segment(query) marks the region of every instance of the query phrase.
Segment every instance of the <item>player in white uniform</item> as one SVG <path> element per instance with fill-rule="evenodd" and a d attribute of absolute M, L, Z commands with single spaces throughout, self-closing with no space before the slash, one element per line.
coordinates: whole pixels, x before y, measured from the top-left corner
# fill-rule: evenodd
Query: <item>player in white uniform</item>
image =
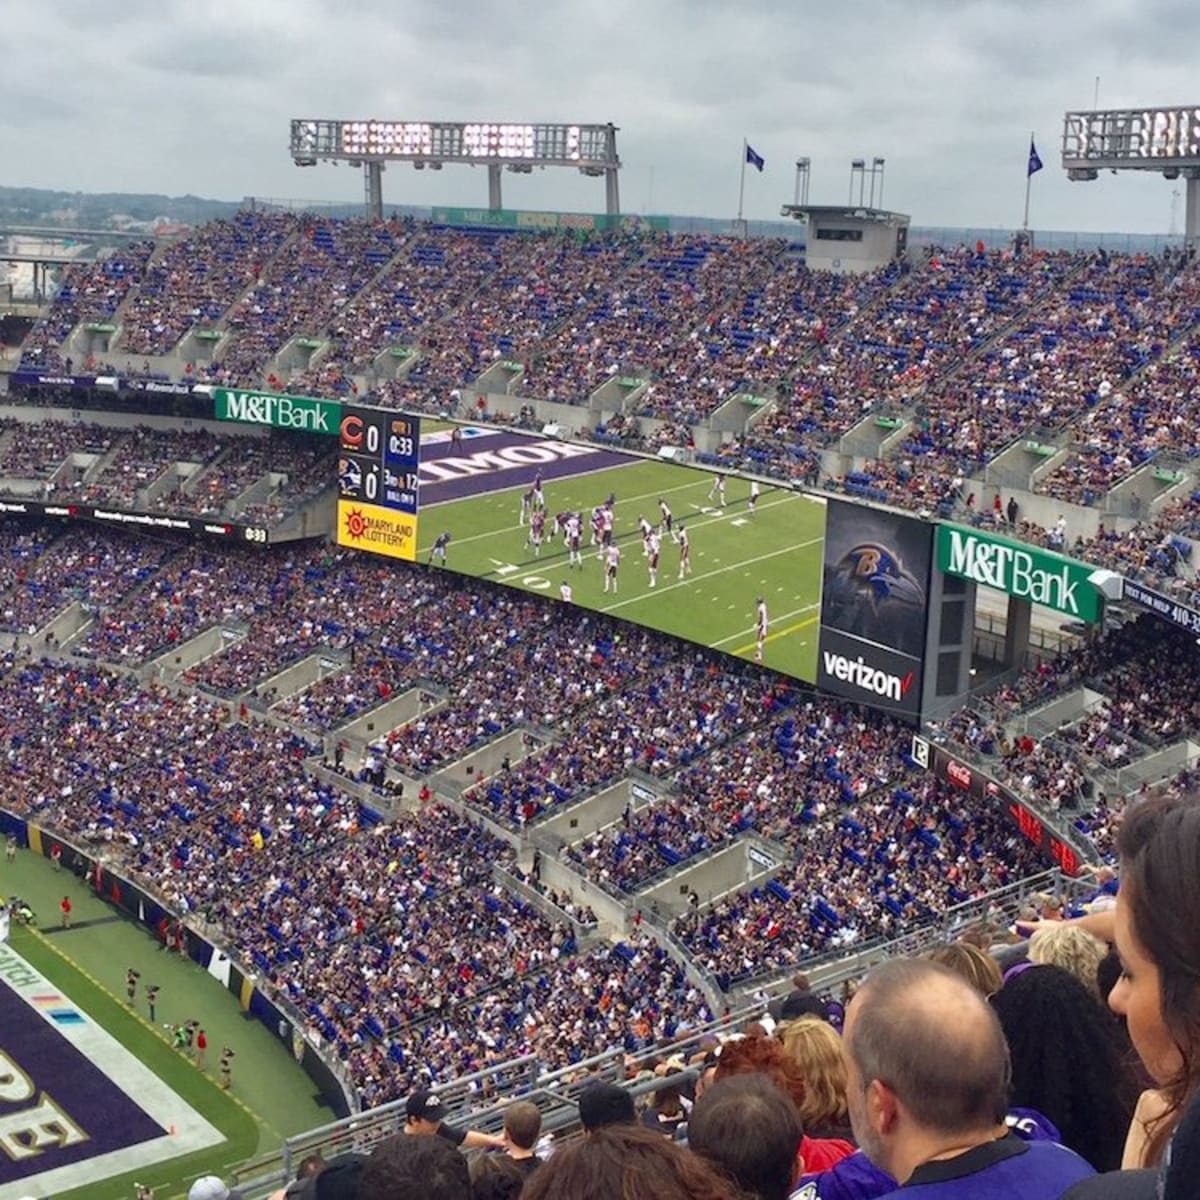
<path fill-rule="evenodd" d="M 545 498 L 541 483 L 540 476 L 535 480 L 532 492 L 532 506 L 535 511 L 540 509 L 544 510 L 546 506 Z"/>
<path fill-rule="evenodd" d="M 581 540 L 582 536 L 581 525 L 581 515 L 573 512 L 568 518 L 566 526 L 566 542 L 569 553 L 569 566 L 576 566 L 582 569 Z"/>
<path fill-rule="evenodd" d="M 619 545 L 613 544 L 607 547 L 605 551 L 605 569 L 604 592 L 607 593 L 611 590 L 615 595 L 618 591 L 618 572 L 621 555 Z"/>
<path fill-rule="evenodd" d="M 605 553 L 613 544 L 613 536 L 614 514 L 612 509 L 606 506 L 601 510 L 600 521 L 600 537 L 601 551 L 598 556 L 603 562 Z"/>
<path fill-rule="evenodd" d="M 756 513 L 757 505 L 760 495 L 760 486 L 757 480 L 751 480 L 748 504 L 748 511 L 752 516 Z"/>
<path fill-rule="evenodd" d="M 690 539 L 685 526 L 681 523 L 677 532 L 677 540 L 679 545 L 680 553 L 679 578 L 682 579 L 692 571 L 690 552 Z"/>
<path fill-rule="evenodd" d="M 519 516 L 519 525 L 524 525 L 527 517 L 529 516 L 533 500 L 533 491 L 531 489 L 522 494 Z"/>
<path fill-rule="evenodd" d="M 568 581 L 564 580 L 560 586 L 560 595 L 563 602 L 570 603 L 573 601 L 573 590 Z"/>
<path fill-rule="evenodd" d="M 653 526 L 640 514 L 638 520 L 639 528 L 641 533 L 644 558 L 649 556 L 649 544 L 651 535 L 653 531 Z"/>
<path fill-rule="evenodd" d="M 673 515 L 670 508 L 664 499 L 660 498 L 659 503 L 661 515 L 661 525 L 665 532 L 673 541 L 677 541 L 677 537 L 673 529 Z"/>
<path fill-rule="evenodd" d="M 527 544 L 533 548 L 536 557 L 540 557 L 542 546 L 544 542 L 546 517 L 545 509 L 533 511 L 530 518 L 530 529 Z"/>
<path fill-rule="evenodd" d="M 649 586 L 653 589 L 657 584 L 661 544 L 660 535 L 656 532 L 651 532 L 648 544 Z"/>
<path fill-rule="evenodd" d="M 756 642 L 755 661 L 763 662 L 763 651 L 769 628 L 769 617 L 765 599 L 761 597 L 757 599 L 756 626 Z"/>
<path fill-rule="evenodd" d="M 710 501 L 717 499 L 722 507 L 726 507 L 726 482 L 724 474 L 718 472 L 714 477 L 713 482 L 708 497 Z"/>

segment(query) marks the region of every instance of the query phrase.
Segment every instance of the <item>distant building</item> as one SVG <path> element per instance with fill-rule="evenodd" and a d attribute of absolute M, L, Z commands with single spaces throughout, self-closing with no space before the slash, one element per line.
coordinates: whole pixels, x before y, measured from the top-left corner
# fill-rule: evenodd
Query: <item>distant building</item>
<path fill-rule="evenodd" d="M 810 269 L 840 272 L 866 272 L 875 270 L 904 255 L 907 250 L 910 215 L 885 210 L 849 205 L 784 205 L 783 213 L 806 223 L 806 263 Z"/>

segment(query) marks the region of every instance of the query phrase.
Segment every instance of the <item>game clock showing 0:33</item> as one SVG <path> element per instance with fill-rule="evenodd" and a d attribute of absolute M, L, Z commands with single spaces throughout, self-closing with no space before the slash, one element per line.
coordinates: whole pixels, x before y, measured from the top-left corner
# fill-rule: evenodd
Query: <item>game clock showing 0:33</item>
<path fill-rule="evenodd" d="M 418 537 L 420 422 L 418 418 L 374 408 L 347 405 L 343 407 L 340 435 L 337 544 L 405 560 L 415 561 Z"/>

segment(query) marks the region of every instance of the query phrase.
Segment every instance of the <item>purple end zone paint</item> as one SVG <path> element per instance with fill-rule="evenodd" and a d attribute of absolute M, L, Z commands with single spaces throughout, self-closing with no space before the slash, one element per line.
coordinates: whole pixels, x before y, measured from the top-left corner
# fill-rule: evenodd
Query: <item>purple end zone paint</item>
<path fill-rule="evenodd" d="M 507 489 L 530 486 L 539 472 L 545 481 L 572 477 L 616 467 L 633 465 L 644 460 L 592 446 L 528 436 L 501 430 L 480 429 L 456 447 L 448 441 L 423 442 L 419 474 L 421 507 Z"/>
<path fill-rule="evenodd" d="M 11 988 L 0 980 L 0 1050 L 7 1058 L 0 1073 L 10 1074 L 4 1097 L 0 1095 L 0 1186 L 163 1136 L 166 1132 L 159 1125 Z M 73 1144 L 55 1145 L 50 1138 L 36 1139 L 50 1144 L 26 1148 L 31 1139 L 23 1130 L 49 1126 L 60 1112 L 86 1136 Z M 64 1000 L 61 1023 L 69 1028 L 74 1023 L 66 1016 L 74 1007 Z M 25 1076 L 23 1081 L 11 1072 L 14 1065 Z"/>

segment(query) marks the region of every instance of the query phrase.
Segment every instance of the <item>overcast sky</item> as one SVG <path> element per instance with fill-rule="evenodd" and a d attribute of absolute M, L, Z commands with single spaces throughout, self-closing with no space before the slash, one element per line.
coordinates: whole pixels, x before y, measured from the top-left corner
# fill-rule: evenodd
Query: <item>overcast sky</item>
<path fill-rule="evenodd" d="M 5 68 L 0 76 L 3 182 L 73 190 L 189 193 L 232 200 L 246 195 L 353 200 L 362 196 L 361 174 L 346 167 L 295 168 L 286 149 L 291 117 L 613 122 L 618 126 L 625 211 L 734 216 L 743 135 L 766 160 L 766 173 L 746 175 L 746 217 L 773 218 L 793 194 L 795 158 L 812 158 L 812 202 L 838 203 L 847 198 L 851 158 L 886 157 L 885 205 L 911 214 L 916 225 L 1015 226 L 1021 218 L 1030 130 L 1047 168 L 1033 179 L 1032 225 L 1046 229 L 1166 232 L 1176 184 L 1130 173 L 1072 185 L 1058 164 L 1063 111 L 1091 107 L 1098 74 L 1101 106 L 1200 104 L 1200 3 L 1194 0 L 854 0 L 813 4 L 783 0 L 598 0 L 574 3 L 460 0 L 119 0 L 7 0 L 4 6 Z M 464 167 L 432 173 L 395 165 L 384 177 L 386 202 L 483 205 L 487 196 L 486 171 Z M 561 169 L 504 178 L 506 207 L 603 211 L 603 183 Z"/>

